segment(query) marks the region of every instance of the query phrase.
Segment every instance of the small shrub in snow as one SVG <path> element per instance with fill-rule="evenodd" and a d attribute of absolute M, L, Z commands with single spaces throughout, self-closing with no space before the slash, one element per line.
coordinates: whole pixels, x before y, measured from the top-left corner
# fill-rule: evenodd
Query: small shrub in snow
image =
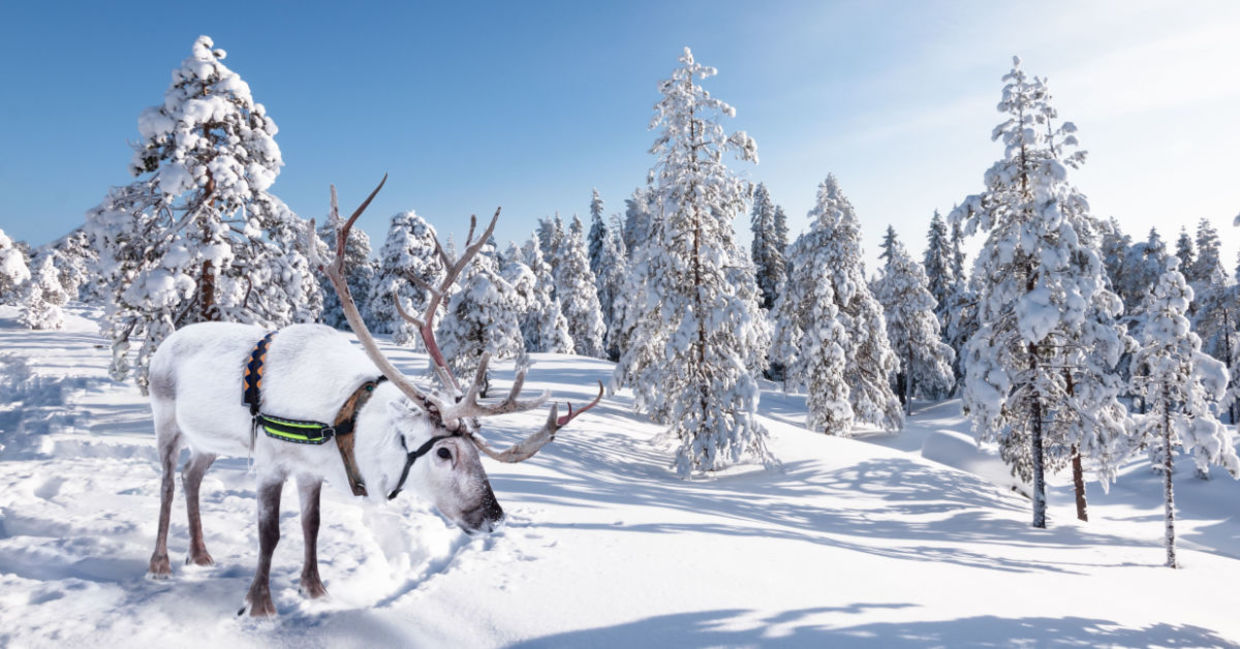
<path fill-rule="evenodd" d="M 22 324 L 31 329 L 59 329 L 63 327 L 64 319 L 61 308 L 68 300 L 68 294 L 60 283 L 59 274 L 53 263 L 52 255 L 43 255 L 38 264 L 33 277 L 26 287 L 26 294 L 19 319 Z"/>

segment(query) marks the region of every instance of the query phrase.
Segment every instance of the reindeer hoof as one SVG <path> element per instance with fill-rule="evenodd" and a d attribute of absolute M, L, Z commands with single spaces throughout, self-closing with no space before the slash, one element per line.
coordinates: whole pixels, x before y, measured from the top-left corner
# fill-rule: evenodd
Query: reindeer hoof
<path fill-rule="evenodd" d="M 203 567 L 215 566 L 214 561 L 212 557 L 205 550 L 199 553 L 193 553 L 186 557 L 186 565 L 193 565 Z"/>
<path fill-rule="evenodd" d="M 322 583 L 316 579 L 312 581 L 303 579 L 300 588 L 300 592 L 303 597 L 310 599 L 318 599 L 327 596 L 328 593 Z"/>
<path fill-rule="evenodd" d="M 166 553 L 161 554 L 153 554 L 150 560 L 148 575 L 154 579 L 166 579 L 170 577 L 172 573 L 169 557 Z"/>
<path fill-rule="evenodd" d="M 264 617 L 275 617 L 277 613 L 271 597 L 269 589 L 264 587 L 259 589 L 252 588 L 245 598 L 245 602 L 249 609 L 250 616 L 259 618 Z M 246 609 L 244 606 L 238 613 L 239 616 L 244 613 Z"/>

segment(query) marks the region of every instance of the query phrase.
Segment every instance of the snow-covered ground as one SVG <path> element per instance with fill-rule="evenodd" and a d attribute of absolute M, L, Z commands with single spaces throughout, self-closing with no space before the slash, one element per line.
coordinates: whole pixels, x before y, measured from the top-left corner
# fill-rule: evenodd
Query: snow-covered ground
<path fill-rule="evenodd" d="M 1240 647 L 1240 516 L 1240 486 L 1225 476 L 1201 482 L 1186 464 L 1177 472 L 1182 570 L 1163 568 L 1160 479 L 1135 462 L 1108 495 L 1091 483 L 1089 524 L 1075 522 L 1070 488 L 1056 483 L 1051 498 L 1051 528 L 1031 529 L 1029 505 L 994 458 L 971 448 L 957 401 L 923 405 L 899 435 L 868 432 L 851 441 L 805 431 L 803 398 L 766 391 L 761 404 L 781 468 L 740 467 L 707 480 L 681 481 L 668 469 L 672 450 L 657 440 L 659 429 L 631 412 L 623 392 L 577 420 L 535 458 L 520 465 L 487 464 L 497 496 L 510 516 L 501 531 L 480 539 L 464 536 L 407 494 L 384 506 L 363 505 L 338 488 L 326 490 L 319 555 L 329 600 L 305 602 L 296 591 L 302 551 L 295 490 L 287 490 L 271 581 L 279 618 L 260 622 L 236 616 L 257 559 L 254 488 L 245 457 L 218 461 L 203 482 L 203 524 L 216 567 L 198 569 L 181 565 L 188 538 L 179 486 L 170 540 L 175 576 L 164 582 L 144 578 L 155 535 L 159 482 L 148 405 L 133 386 L 107 379 L 108 350 L 88 312 L 72 308 L 65 331 L 33 332 L 18 328 L 12 308 L 0 310 L 0 646 L 331 647 L 688 647 L 715 646 L 836 647 Z M 529 385 L 581 403 L 611 370 L 609 362 L 539 354 Z M 489 435 L 507 440 L 539 426 L 542 413 L 489 420 Z M 420 356 L 389 347 L 398 365 L 413 374 L 423 366 Z"/>

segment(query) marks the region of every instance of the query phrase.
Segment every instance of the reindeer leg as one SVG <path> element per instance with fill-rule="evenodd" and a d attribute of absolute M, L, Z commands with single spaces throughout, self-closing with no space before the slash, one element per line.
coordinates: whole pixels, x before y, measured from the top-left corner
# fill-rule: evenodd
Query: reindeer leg
<path fill-rule="evenodd" d="M 217 457 L 212 454 L 193 452 L 182 473 L 182 480 L 186 496 L 190 538 L 189 554 L 185 563 L 201 566 L 210 566 L 215 564 L 205 547 L 199 505 L 199 489 L 204 474 Z"/>
<path fill-rule="evenodd" d="M 300 590 L 303 596 L 313 599 L 325 596 L 327 592 L 320 579 L 317 561 L 317 537 L 320 525 L 320 504 L 321 480 L 308 477 L 299 477 L 298 482 L 301 507 L 301 521 L 304 539 L 304 548 L 305 556 L 300 581 Z"/>
<path fill-rule="evenodd" d="M 167 550 L 167 538 L 170 521 L 171 508 L 175 486 L 174 473 L 175 469 L 174 465 L 178 450 L 179 432 L 168 428 L 176 423 L 165 423 L 157 432 L 158 448 L 162 470 L 160 511 L 155 549 L 150 559 L 149 575 L 157 579 L 167 579 L 171 574 L 171 568 Z"/>
<path fill-rule="evenodd" d="M 272 556 L 279 539 L 279 511 L 282 489 L 285 476 L 281 475 L 265 481 L 260 478 L 258 493 L 258 526 L 260 546 L 260 556 L 255 576 L 245 600 L 250 607 L 250 616 L 259 617 L 274 616 L 276 611 L 270 595 L 269 580 Z"/>

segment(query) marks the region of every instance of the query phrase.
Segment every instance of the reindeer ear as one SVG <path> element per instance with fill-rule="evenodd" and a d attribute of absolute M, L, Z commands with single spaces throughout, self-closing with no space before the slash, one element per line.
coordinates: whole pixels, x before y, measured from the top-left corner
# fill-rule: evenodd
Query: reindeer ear
<path fill-rule="evenodd" d="M 390 414 L 397 416 L 415 416 L 419 415 L 423 412 L 415 406 L 406 398 L 400 398 L 388 401 L 388 407 Z"/>

